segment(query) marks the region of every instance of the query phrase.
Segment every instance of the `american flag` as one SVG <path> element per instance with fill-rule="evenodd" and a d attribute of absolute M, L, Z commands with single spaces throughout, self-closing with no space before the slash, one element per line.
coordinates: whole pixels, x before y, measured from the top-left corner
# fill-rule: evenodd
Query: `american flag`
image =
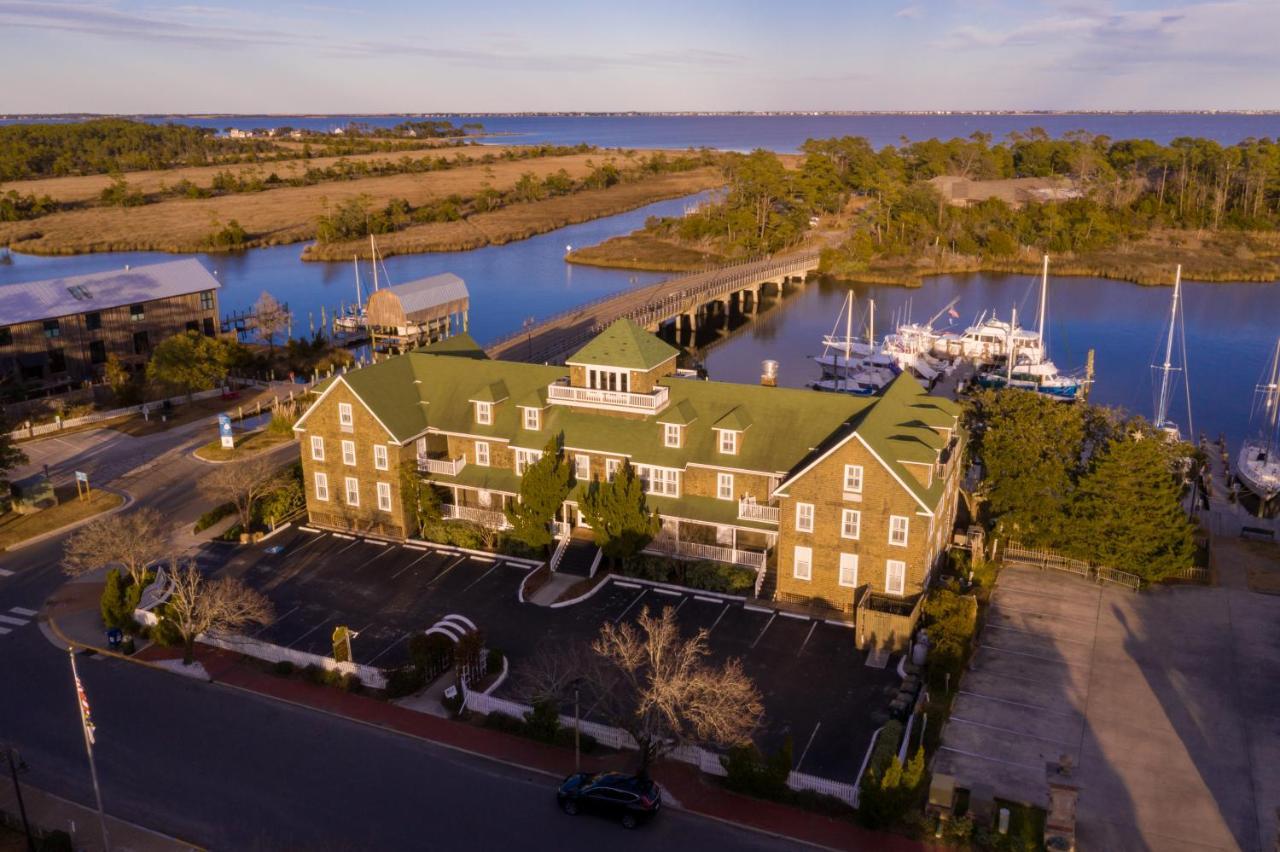
<path fill-rule="evenodd" d="M 75 675 L 75 685 L 82 717 L 82 721 L 87 739 L 91 745 L 96 744 L 95 737 L 95 727 L 92 720 L 89 702 L 80 679 L 77 672 Z"/>
<path fill-rule="evenodd" d="M 948 313 L 952 318 L 956 319 L 960 319 L 960 315 L 953 307 L 948 309 Z"/>

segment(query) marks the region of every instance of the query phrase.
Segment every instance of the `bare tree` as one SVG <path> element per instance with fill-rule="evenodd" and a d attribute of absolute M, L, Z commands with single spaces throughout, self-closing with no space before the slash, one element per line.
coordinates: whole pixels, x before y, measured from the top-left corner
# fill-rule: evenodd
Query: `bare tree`
<path fill-rule="evenodd" d="M 207 580 L 193 562 L 174 560 L 169 571 L 170 593 L 164 611 L 164 618 L 172 624 L 182 638 L 184 649 L 184 664 L 189 665 L 193 661 L 195 640 L 199 635 L 209 632 L 230 632 L 249 625 L 268 625 L 275 619 L 271 602 L 261 593 L 232 578 Z"/>
<path fill-rule="evenodd" d="M 274 352 L 274 338 L 275 334 L 288 328 L 292 318 L 290 313 L 268 292 L 264 290 L 253 306 L 257 331 L 268 342 L 270 351 Z"/>
<path fill-rule="evenodd" d="M 638 625 L 605 623 L 592 646 L 597 659 L 585 675 L 597 709 L 634 738 L 640 750 L 640 774 L 645 775 L 652 764 L 671 749 L 684 744 L 737 745 L 748 741 L 762 720 L 763 708 L 758 690 L 743 671 L 740 660 L 733 659 L 718 667 L 707 663 L 707 630 L 703 630 L 689 640 L 681 637 L 673 609 L 667 606 L 659 617 L 646 609 L 638 618 Z"/>
<path fill-rule="evenodd" d="M 243 531 L 248 533 L 254 509 L 259 500 L 284 486 L 284 480 L 276 473 L 254 461 L 242 461 L 219 465 L 200 485 L 201 491 L 218 503 L 233 503 Z"/>
<path fill-rule="evenodd" d="M 168 530 L 160 512 L 154 509 L 144 508 L 133 512 L 96 520 L 79 529 L 66 541 L 62 563 L 63 572 L 71 576 L 80 576 L 104 565 L 118 563 L 123 567 L 131 582 L 138 584 L 143 582 L 147 566 L 164 555 L 168 541 Z"/>

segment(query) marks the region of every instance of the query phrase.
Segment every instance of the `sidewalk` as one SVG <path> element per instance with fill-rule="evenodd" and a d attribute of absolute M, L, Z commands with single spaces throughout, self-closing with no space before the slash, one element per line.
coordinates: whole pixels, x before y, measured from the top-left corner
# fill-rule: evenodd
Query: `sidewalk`
<path fill-rule="evenodd" d="M 103 852 L 101 830 L 96 810 L 40 790 L 23 783 L 22 788 L 23 803 L 33 832 L 65 831 L 70 835 L 75 849 L 90 852 Z M 202 848 L 123 820 L 107 815 L 106 824 L 112 852 L 180 852 Z M 12 815 L 15 828 L 21 833 L 21 824 L 15 791 L 11 783 L 0 784 L 0 811 Z"/>

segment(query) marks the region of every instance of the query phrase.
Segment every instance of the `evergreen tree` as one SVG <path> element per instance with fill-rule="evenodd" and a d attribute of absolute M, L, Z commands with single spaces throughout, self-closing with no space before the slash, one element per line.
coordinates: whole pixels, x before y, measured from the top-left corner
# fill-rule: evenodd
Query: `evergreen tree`
<path fill-rule="evenodd" d="M 10 434 L 11 426 L 0 410 L 0 493 L 7 495 L 9 491 L 8 471 L 28 461 L 28 457 L 15 443 Z"/>
<path fill-rule="evenodd" d="M 1167 442 L 1148 432 L 1137 432 L 1111 441 L 1096 456 L 1091 470 L 1082 478 L 1069 508 L 1071 535 L 1067 540 L 1070 550 L 1096 564 L 1134 573 L 1149 581 L 1156 581 L 1191 565 L 1194 555 L 1193 527 L 1181 505 L 1182 485 L 1171 464 Z"/>
<path fill-rule="evenodd" d="M 969 414 L 973 432 L 973 450 L 985 469 L 982 496 L 987 500 L 1000 532 L 1026 544 L 1053 546 L 1062 538 L 1061 519 L 1083 456 L 1085 432 L 1083 406 L 1064 404 L 1026 390 L 1005 390 L 997 392 L 986 391 L 977 395 Z"/>
<path fill-rule="evenodd" d="M 600 547 L 612 566 L 629 559 L 645 547 L 658 531 L 659 519 L 656 511 L 649 512 L 643 482 L 636 476 L 630 463 L 625 461 L 611 482 L 593 481 L 582 503 L 582 512 L 593 531 L 596 544 Z"/>
<path fill-rule="evenodd" d="M 539 460 L 526 469 L 521 482 L 519 502 L 504 509 L 507 520 L 514 527 L 510 535 L 533 549 L 548 548 L 552 540 L 550 523 L 568 495 L 573 479 L 572 470 L 566 462 L 557 437 L 553 437 L 546 446 Z"/>

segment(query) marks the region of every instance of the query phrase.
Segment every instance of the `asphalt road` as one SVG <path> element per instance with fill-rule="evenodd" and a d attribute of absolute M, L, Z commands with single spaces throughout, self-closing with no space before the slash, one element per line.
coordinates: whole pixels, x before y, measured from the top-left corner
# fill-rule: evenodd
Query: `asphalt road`
<path fill-rule="evenodd" d="M 214 849 L 367 849 L 543 848 L 570 849 L 690 848 L 783 849 L 790 844 L 672 810 L 634 833 L 592 817 L 567 818 L 554 807 L 553 780 L 419 741 L 225 687 L 197 682 L 112 659 L 81 658 L 81 675 L 92 704 L 98 735 L 97 762 L 108 813 Z M 26 782 L 88 805 L 92 796 L 66 654 L 51 644 L 33 619 L 0 636 L 0 737 L 18 747 L 30 768 Z M 0 611 L 37 610 L 63 581 L 57 565 L 62 541 L 51 540 L 1 557 Z M 202 502 L 192 486 L 201 464 L 176 453 L 144 475 L 122 482 L 142 505 L 158 506 L 176 524 L 188 524 L 200 512 Z"/>

